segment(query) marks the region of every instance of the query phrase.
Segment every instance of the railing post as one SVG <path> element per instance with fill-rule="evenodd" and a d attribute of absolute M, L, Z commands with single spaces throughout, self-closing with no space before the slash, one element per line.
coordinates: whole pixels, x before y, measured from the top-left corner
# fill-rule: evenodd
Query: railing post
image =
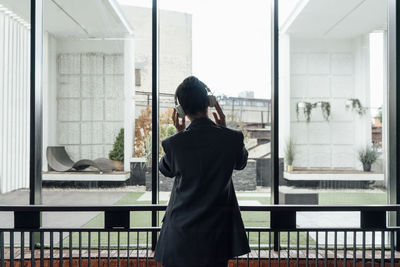
<path fill-rule="evenodd" d="M 273 204 L 279 204 L 279 111 L 278 113 L 279 108 L 278 105 L 279 99 L 278 95 L 279 91 L 279 57 L 278 59 L 279 51 L 279 37 L 278 4 L 278 0 L 273 0 L 275 1 L 271 1 L 272 5 L 271 9 L 272 15 L 271 13 L 272 22 L 271 20 L 272 30 L 272 49 L 271 53 L 272 59 L 272 81 L 271 104 L 272 108 L 271 137 L 271 174 L 272 179 L 271 184 L 271 200 Z M 278 251 L 279 243 L 278 236 L 278 232 L 274 232 L 274 250 Z"/>
<path fill-rule="evenodd" d="M 159 40 L 158 32 L 159 28 L 158 11 L 158 0 L 152 0 L 152 68 L 152 204 L 158 204 L 159 200 L 158 198 L 159 172 L 158 168 L 159 152 L 159 96 L 158 79 L 159 81 L 158 72 L 158 38 Z M 158 226 L 158 211 L 152 211 L 152 226 L 154 227 Z M 152 235 L 152 250 L 155 250 L 156 245 L 157 241 L 157 232 L 153 230 Z"/>
<path fill-rule="evenodd" d="M 104 220 L 105 229 L 120 228 L 129 229 L 130 227 L 130 212 L 128 211 L 105 211 L 105 215 Z"/>
<path fill-rule="evenodd" d="M 38 211 L 15 211 L 14 214 L 14 228 L 18 230 L 19 229 L 40 229 L 41 225 L 41 213 Z M 40 233 L 31 231 L 29 234 L 30 240 L 29 245 L 30 243 L 30 250 L 34 250 L 36 246 L 36 244 L 40 243 Z M 22 243 L 21 246 L 23 246 Z"/>
<path fill-rule="evenodd" d="M 398 134 L 400 130 L 400 89 L 397 81 L 397 77 L 400 77 L 399 58 L 400 54 L 397 53 L 400 42 L 398 41 L 400 28 L 397 18 L 397 14 L 399 13 L 400 5 L 398 5 L 396 0 L 389 0 L 388 5 L 388 54 L 387 52 L 389 80 L 388 87 L 388 99 L 387 104 L 388 124 L 387 128 L 388 136 L 388 150 L 387 154 L 388 160 L 388 181 L 387 185 L 389 190 L 389 202 L 392 204 L 400 204 L 400 187 L 399 166 L 398 161 L 400 158 L 400 143 L 398 140 Z M 400 221 L 400 216 L 399 212 L 394 212 L 390 214 L 389 221 L 390 225 L 399 225 Z M 400 239 L 399 232 L 396 232 L 396 238 L 395 240 L 396 250 L 400 250 Z"/>
<path fill-rule="evenodd" d="M 29 182 L 30 194 L 30 205 L 37 205 L 42 204 L 42 142 L 43 132 L 42 125 L 43 121 L 42 114 L 42 107 L 43 103 L 42 94 L 42 78 L 43 56 L 43 0 L 30 0 L 31 10 L 31 21 L 30 66 L 30 147 Z M 39 233 L 32 233 L 30 235 L 31 240 L 30 244 L 34 244 L 39 243 Z"/>

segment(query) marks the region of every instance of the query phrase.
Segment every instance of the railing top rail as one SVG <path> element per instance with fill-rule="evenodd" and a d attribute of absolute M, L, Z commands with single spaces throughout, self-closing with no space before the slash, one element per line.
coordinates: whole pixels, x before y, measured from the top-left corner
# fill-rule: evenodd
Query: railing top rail
<path fill-rule="evenodd" d="M 100 206 L 96 205 L 90 206 L 85 205 L 81 206 L 76 205 L 72 206 L 62 206 L 40 205 L 0 205 L 0 212 L 20 212 L 24 211 L 39 212 L 82 212 L 127 211 L 161 211 L 166 210 L 167 205 L 155 204 L 146 204 L 144 205 L 110 205 Z M 244 205 L 240 206 L 240 211 L 273 211 L 308 212 L 324 212 L 365 211 L 369 212 L 380 211 L 400 211 L 400 205 L 338 205 L 334 206 L 328 205 L 259 205 L 255 206 L 249 205 Z"/>
<path fill-rule="evenodd" d="M 11 228 L 7 227 L 1 228 L 0 226 L 0 232 L 61 232 L 65 233 L 70 232 L 80 232 L 84 233 L 91 232 L 144 232 L 161 231 L 161 226 L 153 227 L 148 227 L 138 227 L 124 228 L 120 227 L 112 228 L 103 228 L 99 227 L 95 228 L 83 228 L 79 227 L 73 228 L 51 227 L 29 228 Z M 284 228 L 274 229 L 270 227 L 245 227 L 245 231 L 250 232 L 271 232 L 275 231 L 284 232 L 377 232 L 381 231 L 388 232 L 399 231 L 400 227 L 393 226 L 372 228 L 364 229 L 360 227 L 346 227 L 306 227 L 288 228 Z"/>

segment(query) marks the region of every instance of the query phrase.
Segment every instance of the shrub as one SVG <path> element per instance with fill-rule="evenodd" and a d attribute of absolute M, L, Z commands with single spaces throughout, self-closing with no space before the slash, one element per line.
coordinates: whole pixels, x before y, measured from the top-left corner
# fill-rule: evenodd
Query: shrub
<path fill-rule="evenodd" d="M 287 162 L 287 165 L 292 165 L 294 160 L 295 154 L 295 145 L 292 139 L 291 138 L 287 141 L 285 151 L 285 158 Z"/>
<path fill-rule="evenodd" d="M 123 162 L 124 160 L 124 130 L 122 127 L 121 129 L 115 140 L 114 145 L 113 143 L 113 148 L 109 153 L 109 159 Z"/>
<path fill-rule="evenodd" d="M 359 150 L 358 155 L 359 161 L 362 163 L 364 171 L 370 171 L 371 169 L 371 165 L 378 159 L 379 153 L 375 145 L 369 146 L 371 145 L 368 145 L 364 148 Z"/>

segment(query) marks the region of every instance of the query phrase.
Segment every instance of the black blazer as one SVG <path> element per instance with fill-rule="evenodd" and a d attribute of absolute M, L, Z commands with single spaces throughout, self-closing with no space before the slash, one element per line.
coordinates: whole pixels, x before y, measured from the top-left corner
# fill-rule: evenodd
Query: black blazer
<path fill-rule="evenodd" d="M 185 266 L 192 265 L 206 265 L 220 260 L 224 260 L 248 253 L 250 250 L 232 181 L 232 173 L 234 169 L 240 170 L 246 167 L 248 154 L 243 142 L 243 136 L 241 132 L 218 126 L 208 118 L 201 118 L 193 121 L 185 130 L 165 139 L 162 143 L 165 153 L 160 162 L 159 167 L 161 173 L 168 177 L 175 177 L 174 183 L 155 252 L 155 260 L 165 265 Z"/>

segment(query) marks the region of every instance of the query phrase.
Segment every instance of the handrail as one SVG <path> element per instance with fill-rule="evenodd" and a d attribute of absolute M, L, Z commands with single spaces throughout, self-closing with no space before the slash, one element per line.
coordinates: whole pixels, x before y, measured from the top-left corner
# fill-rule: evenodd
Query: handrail
<path fill-rule="evenodd" d="M 161 204 L 144 204 L 140 205 L 92 205 L 90 206 L 86 205 L 80 206 L 76 205 L 70 206 L 35 205 L 0 205 L 0 212 L 11 212 L 15 211 L 19 212 L 23 211 L 42 212 L 61 212 L 59 211 L 67 212 L 104 211 L 161 211 L 166 210 L 167 205 Z M 328 205 L 259 205 L 255 206 L 251 205 L 244 205 L 240 206 L 240 211 L 265 211 L 310 212 L 335 212 L 362 211 L 366 212 L 383 211 L 400 211 L 400 205 L 396 204 L 391 205 L 338 205 L 334 206 Z"/>

